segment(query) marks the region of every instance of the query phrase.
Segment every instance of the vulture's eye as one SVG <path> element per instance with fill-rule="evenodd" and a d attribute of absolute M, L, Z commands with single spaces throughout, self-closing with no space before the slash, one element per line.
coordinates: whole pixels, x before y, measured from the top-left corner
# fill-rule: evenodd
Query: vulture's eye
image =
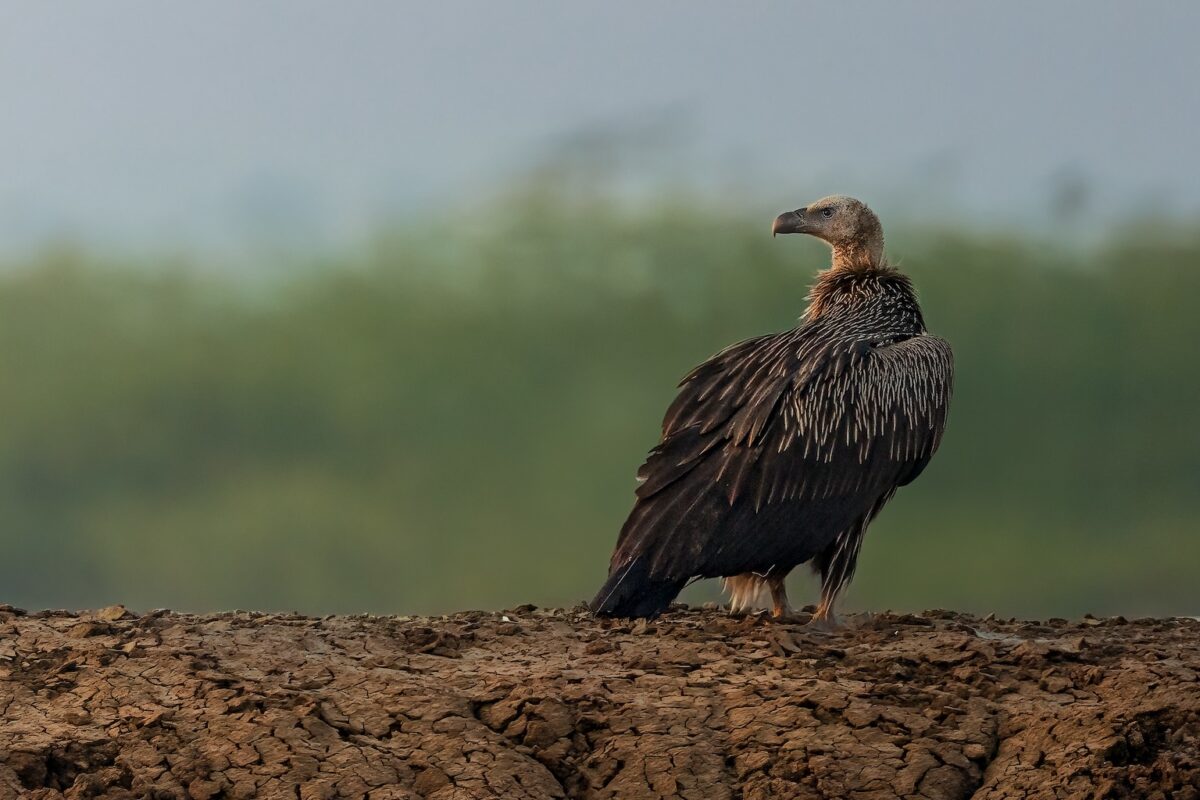
<path fill-rule="evenodd" d="M 834 212 L 832 208 L 827 207 L 821 210 L 823 217 L 828 218 L 832 217 Z"/>

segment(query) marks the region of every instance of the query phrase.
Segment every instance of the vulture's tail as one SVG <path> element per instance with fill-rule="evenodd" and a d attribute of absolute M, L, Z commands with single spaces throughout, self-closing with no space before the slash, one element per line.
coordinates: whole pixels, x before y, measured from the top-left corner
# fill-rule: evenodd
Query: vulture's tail
<path fill-rule="evenodd" d="M 600 616 L 623 617 L 655 617 L 667 610 L 684 586 L 686 582 L 652 577 L 643 558 L 636 558 L 629 563 L 613 570 L 590 605 L 593 612 Z"/>

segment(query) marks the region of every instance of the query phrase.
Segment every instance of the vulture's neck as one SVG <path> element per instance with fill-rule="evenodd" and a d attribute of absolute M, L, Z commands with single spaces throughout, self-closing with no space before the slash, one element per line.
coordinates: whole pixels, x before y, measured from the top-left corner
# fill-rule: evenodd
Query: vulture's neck
<path fill-rule="evenodd" d="M 842 270 L 867 271 L 886 267 L 886 259 L 884 253 L 884 240 L 882 228 L 876 219 L 868 219 L 860 226 L 853 236 L 832 243 L 832 267 L 834 271 Z"/>
<path fill-rule="evenodd" d="M 882 242 L 857 240 L 833 246 L 831 271 L 843 271 L 868 272 L 873 270 L 888 269 L 884 255 Z"/>

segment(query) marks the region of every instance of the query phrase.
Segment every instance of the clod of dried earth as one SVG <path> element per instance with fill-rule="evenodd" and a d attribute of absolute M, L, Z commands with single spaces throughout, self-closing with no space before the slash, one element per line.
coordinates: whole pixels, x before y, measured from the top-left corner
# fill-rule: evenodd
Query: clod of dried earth
<path fill-rule="evenodd" d="M 327 617 L 243 613 L 193 617 L 160 611 L 139 616 L 117 607 L 90 614 L 24 612 L 0 605 L 0 798 L 103 798 L 368 798 L 375 800 L 499 798 L 852 798 L 864 800 L 891 798 L 1200 798 L 1200 623 L 1189 619 L 1004 622 L 945 612 L 850 617 L 843 631 L 823 634 L 795 625 L 682 608 L 648 624 L 595 620 L 582 610 L 471 612 L 437 618 Z"/>

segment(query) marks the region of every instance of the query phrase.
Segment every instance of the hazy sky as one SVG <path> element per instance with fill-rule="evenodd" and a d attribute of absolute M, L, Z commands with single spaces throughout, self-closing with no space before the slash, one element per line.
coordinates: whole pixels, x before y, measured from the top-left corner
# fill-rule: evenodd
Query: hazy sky
<path fill-rule="evenodd" d="M 1086 174 L 1096 193 L 1098 210 L 1169 202 L 1190 213 L 1200 210 L 1200 3 L 1008 2 L 735 3 L 721 2 L 303 2 L 15 2 L 0 0 L 0 236 L 18 245 L 60 233 L 118 242 L 217 242 L 297 225 L 334 239 L 357 236 L 383 213 L 448 205 L 490 189 L 582 130 L 664 128 L 669 145 L 648 152 L 641 165 L 686 174 L 699 186 L 751 186 L 763 209 L 775 210 L 827 192 L 856 193 L 922 217 L 922 209 L 952 206 L 984 219 L 1028 219 L 1042 211 L 1056 174 Z"/>

